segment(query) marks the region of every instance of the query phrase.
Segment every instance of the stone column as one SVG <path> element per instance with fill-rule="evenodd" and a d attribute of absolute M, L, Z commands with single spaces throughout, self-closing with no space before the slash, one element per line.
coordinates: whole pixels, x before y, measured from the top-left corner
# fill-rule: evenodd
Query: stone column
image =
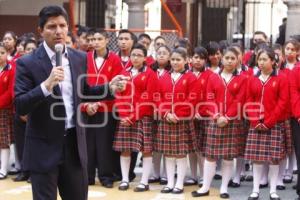
<path fill-rule="evenodd" d="M 140 29 L 144 29 L 145 27 L 145 15 L 144 8 L 145 4 L 149 2 L 149 0 L 124 0 L 124 1 L 128 6 L 128 29 L 136 28 Z"/>
<path fill-rule="evenodd" d="M 299 21 L 300 17 L 300 0 L 285 0 L 284 3 L 286 3 L 288 7 L 287 21 L 286 34 L 286 40 L 290 39 L 290 36 L 297 35 L 299 35 L 300 33 L 300 25 Z"/>

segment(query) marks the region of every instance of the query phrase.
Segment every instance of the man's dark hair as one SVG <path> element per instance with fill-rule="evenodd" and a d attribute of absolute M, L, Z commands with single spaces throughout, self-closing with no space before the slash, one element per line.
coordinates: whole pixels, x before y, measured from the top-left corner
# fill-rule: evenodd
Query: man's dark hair
<path fill-rule="evenodd" d="M 255 31 L 253 35 L 263 35 L 264 38 L 267 39 L 267 36 L 265 32 L 261 31 Z"/>
<path fill-rule="evenodd" d="M 53 5 L 51 6 L 47 6 L 42 9 L 39 14 L 39 27 L 43 29 L 46 23 L 50 17 L 54 17 L 63 16 L 69 25 L 69 20 L 68 15 L 64 8 L 63 8 L 59 6 Z"/>
<path fill-rule="evenodd" d="M 137 38 L 135 34 L 127 29 L 123 29 L 119 31 L 118 36 L 118 38 L 121 34 L 125 33 L 129 33 L 131 37 L 131 39 L 134 41 L 134 45 L 137 41 Z"/>
<path fill-rule="evenodd" d="M 77 29 L 78 29 L 77 32 L 77 36 L 79 37 L 83 34 L 88 32 L 88 27 L 83 26 L 79 25 L 76 25 Z"/>
<path fill-rule="evenodd" d="M 151 41 L 152 39 L 151 38 L 148 34 L 144 33 L 140 34 L 138 37 L 138 41 L 139 41 L 144 38 L 146 38 Z"/>
<path fill-rule="evenodd" d="M 88 30 L 86 34 L 86 37 L 91 36 L 93 36 L 95 32 L 95 29 L 93 28 L 88 28 Z"/>
<path fill-rule="evenodd" d="M 96 28 L 94 32 L 95 33 L 93 34 L 98 33 L 106 38 L 109 38 L 109 34 L 102 28 Z"/>

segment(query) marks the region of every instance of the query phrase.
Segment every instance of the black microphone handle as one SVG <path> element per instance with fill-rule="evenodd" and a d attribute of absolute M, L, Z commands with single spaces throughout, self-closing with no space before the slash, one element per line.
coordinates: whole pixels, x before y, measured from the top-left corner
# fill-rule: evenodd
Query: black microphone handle
<path fill-rule="evenodd" d="M 62 66 L 62 52 L 58 51 L 56 53 L 56 66 Z"/>

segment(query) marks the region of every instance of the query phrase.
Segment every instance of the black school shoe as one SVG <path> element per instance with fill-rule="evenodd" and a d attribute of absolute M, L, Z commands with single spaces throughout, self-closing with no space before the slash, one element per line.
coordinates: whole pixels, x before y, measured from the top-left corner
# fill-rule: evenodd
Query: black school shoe
<path fill-rule="evenodd" d="M 191 193 L 193 197 L 197 197 L 208 196 L 209 195 L 209 191 L 208 191 L 204 193 L 199 193 L 196 191 L 194 191 Z"/>
<path fill-rule="evenodd" d="M 135 186 L 134 192 L 144 192 L 149 190 L 149 185 L 146 185 L 142 183 L 138 183 L 140 184 L 136 187 Z"/>

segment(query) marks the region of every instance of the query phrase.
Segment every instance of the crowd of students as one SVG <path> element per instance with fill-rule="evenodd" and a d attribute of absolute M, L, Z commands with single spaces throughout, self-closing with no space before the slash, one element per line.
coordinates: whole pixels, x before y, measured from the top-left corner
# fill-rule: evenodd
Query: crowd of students
<path fill-rule="evenodd" d="M 199 46 L 192 49 L 187 39 L 178 39 L 173 47 L 169 47 L 165 38 L 160 35 L 153 40 L 146 34 L 136 35 L 128 30 L 121 30 L 117 37 L 119 52 L 114 52 L 108 49 L 109 35 L 101 29 L 88 29 L 79 27 L 76 43 L 70 34 L 68 46 L 87 52 L 87 82 L 91 85 L 99 85 L 110 81 L 115 75 L 122 74 L 131 78 L 124 91 L 116 93 L 114 100 L 84 103 L 80 108 L 85 118 L 88 159 L 89 184 L 94 185 L 96 175 L 104 187 L 111 188 L 115 180 L 120 180 L 119 190 L 128 190 L 131 182 L 135 177 L 134 169 L 137 159 L 137 153 L 142 153 L 142 174 L 140 182 L 133 191 L 142 192 L 149 190 L 149 183 L 159 182 L 166 185 L 160 192 L 177 194 L 184 193 L 184 186 L 199 185 L 199 189 L 192 192 L 192 197 L 208 196 L 212 180 L 218 171 L 221 170 L 220 198 L 230 198 L 228 187 L 239 187 L 246 162 L 251 162 L 253 169 L 253 189 L 248 199 L 254 200 L 259 198 L 259 187 L 268 183 L 261 180 L 268 180 L 268 171 L 270 179 L 270 199 L 276 200 L 280 199 L 275 189 L 285 189 L 284 184 L 292 182 L 293 164 L 300 155 L 298 143 L 300 138 L 296 133 L 300 131 L 299 123 L 300 115 L 300 68 L 299 62 L 300 42 L 294 39 L 286 41 L 283 46 L 276 44 L 271 47 L 264 32 L 256 31 L 253 38 L 254 49 L 246 52 L 239 43 L 209 42 L 205 47 Z M 38 45 L 33 33 L 17 38 L 13 32 L 5 32 L 0 48 L 0 137 L 1 159 L 0 179 L 6 179 L 8 171 L 9 146 L 14 140 L 18 151 L 17 160 L 22 160 L 22 148 L 27 120 L 26 116 L 14 116 L 13 99 L 13 87 L 16 59 L 33 51 Z M 29 179 L 28 172 L 23 172 L 15 180 L 20 181 Z M 188 165 L 191 170 L 191 177 L 186 177 Z M 154 47 L 154 52 L 148 52 L 151 43 Z M 234 158 L 237 166 L 233 174 Z M 289 166 L 286 172 L 287 161 Z M 12 138 L 13 129 L 15 133 Z"/>

